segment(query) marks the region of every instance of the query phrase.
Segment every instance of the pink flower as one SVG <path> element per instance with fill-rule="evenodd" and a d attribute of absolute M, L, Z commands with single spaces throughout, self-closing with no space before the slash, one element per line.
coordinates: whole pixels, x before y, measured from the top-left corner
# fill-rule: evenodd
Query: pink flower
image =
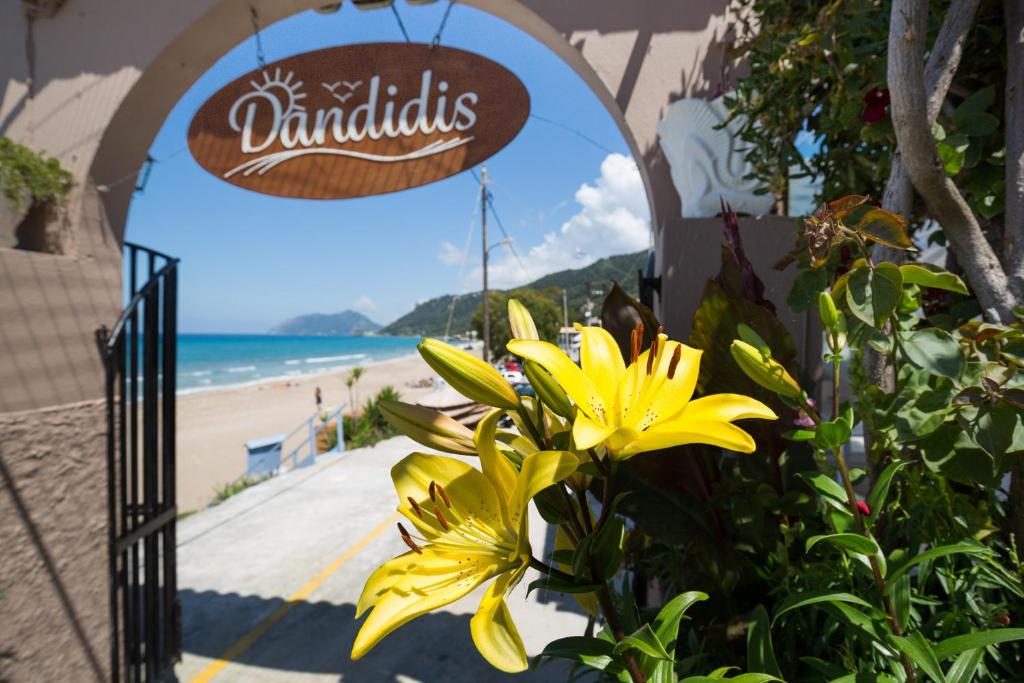
<path fill-rule="evenodd" d="M 871 515 L 871 510 L 869 506 L 866 502 L 862 500 L 857 500 L 857 506 L 858 510 L 864 515 Z"/>
<path fill-rule="evenodd" d="M 865 106 L 861 115 L 861 119 L 867 123 L 876 123 L 882 121 L 886 118 L 886 110 L 890 103 L 890 98 L 889 91 L 883 88 L 873 87 L 864 97 Z"/>

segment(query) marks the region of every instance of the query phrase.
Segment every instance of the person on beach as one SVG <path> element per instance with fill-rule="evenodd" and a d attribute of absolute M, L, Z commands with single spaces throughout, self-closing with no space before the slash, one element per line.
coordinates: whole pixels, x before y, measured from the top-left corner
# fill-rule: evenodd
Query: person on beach
<path fill-rule="evenodd" d="M 317 412 L 321 412 L 322 408 L 322 396 L 321 389 L 318 385 L 315 390 L 315 399 Z"/>

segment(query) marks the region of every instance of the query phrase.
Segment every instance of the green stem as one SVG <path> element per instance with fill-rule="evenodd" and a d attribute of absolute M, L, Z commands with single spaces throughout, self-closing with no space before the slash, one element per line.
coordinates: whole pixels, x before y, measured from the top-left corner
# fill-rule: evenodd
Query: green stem
<path fill-rule="evenodd" d="M 594 528 L 600 530 L 608 520 L 611 512 L 611 506 L 614 495 L 614 479 L 618 466 L 616 461 L 610 459 L 609 468 L 609 474 L 604 480 L 601 509 L 600 516 Z"/>
<path fill-rule="evenodd" d="M 847 496 L 849 506 L 861 535 L 873 540 L 858 506 L 858 501 L 844 456 L 842 444 L 833 450 Z M 894 607 L 886 589 L 886 584 L 876 557 L 870 554 L 868 558 L 874 579 L 887 615 L 892 633 L 897 636 L 903 635 Z M 839 411 L 840 371 L 840 361 L 833 360 L 833 385 L 832 418 L 837 420 Z M 916 681 L 916 673 L 909 657 L 901 652 L 900 658 L 908 681 Z M 820 416 L 805 399 L 801 399 L 805 413 L 818 425 L 822 422 Z"/>
<path fill-rule="evenodd" d="M 520 402 L 516 410 L 518 414 L 526 426 L 531 436 L 538 448 L 545 449 L 547 445 L 543 436 L 537 428 L 528 412 Z"/>
<path fill-rule="evenodd" d="M 576 581 L 575 577 L 570 574 L 566 573 L 547 564 L 537 558 L 531 556 L 529 566 L 547 575 L 568 583 L 572 583 Z"/>
<path fill-rule="evenodd" d="M 591 572 L 596 583 L 600 584 L 600 588 L 597 592 L 597 598 L 609 627 L 617 642 L 621 642 L 625 638 L 625 634 L 620 617 L 616 609 L 609 589 L 600 566 L 591 557 Z M 631 649 L 627 649 L 622 654 L 627 670 L 633 683 L 645 683 L 645 677 L 637 659 Z"/>

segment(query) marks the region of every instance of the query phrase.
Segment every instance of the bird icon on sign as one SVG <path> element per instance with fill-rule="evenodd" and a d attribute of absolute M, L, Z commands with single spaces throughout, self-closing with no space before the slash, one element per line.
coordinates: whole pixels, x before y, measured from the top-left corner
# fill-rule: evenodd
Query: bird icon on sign
<path fill-rule="evenodd" d="M 346 81 L 341 81 L 331 84 L 321 83 L 322 86 L 330 92 L 333 97 L 344 103 L 351 97 L 355 90 L 359 88 L 363 82 L 361 80 L 354 83 Z M 349 91 L 343 94 L 336 91 L 343 87 Z"/>

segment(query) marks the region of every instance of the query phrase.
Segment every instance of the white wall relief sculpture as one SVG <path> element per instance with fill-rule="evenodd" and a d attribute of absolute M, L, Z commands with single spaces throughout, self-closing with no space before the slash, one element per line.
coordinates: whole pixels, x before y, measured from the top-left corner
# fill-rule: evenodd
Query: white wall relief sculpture
<path fill-rule="evenodd" d="M 660 145 L 668 160 L 673 182 L 682 202 L 682 215 L 687 218 L 712 217 L 720 211 L 720 198 L 725 199 L 736 212 L 754 215 L 768 215 L 773 202 L 771 194 L 760 195 L 754 194 L 759 186 L 756 181 L 743 179 L 752 169 L 737 148 L 741 143 L 736 133 L 739 128 L 735 122 L 724 128 L 718 128 L 728 117 L 727 107 L 720 97 L 711 101 L 689 98 L 673 102 L 657 127 Z"/>

